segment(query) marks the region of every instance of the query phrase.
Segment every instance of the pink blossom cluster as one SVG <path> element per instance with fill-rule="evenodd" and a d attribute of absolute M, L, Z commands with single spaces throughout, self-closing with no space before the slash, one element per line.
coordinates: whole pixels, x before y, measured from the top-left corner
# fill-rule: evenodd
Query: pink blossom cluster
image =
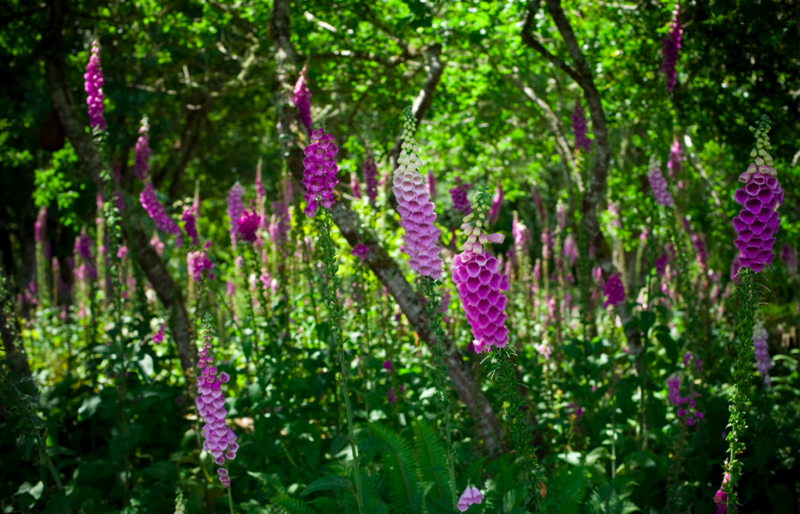
<path fill-rule="evenodd" d="M 662 277 L 665 275 L 666 269 L 668 262 L 668 256 L 666 252 L 655 261 L 655 265 L 657 276 Z"/>
<path fill-rule="evenodd" d="M 575 138 L 575 149 L 581 149 L 585 152 L 589 152 L 591 148 L 591 141 L 588 137 L 588 125 L 584 109 L 580 101 L 576 101 L 574 109 L 571 118 L 573 131 Z"/>
<path fill-rule="evenodd" d="M 466 243 L 463 253 L 456 255 L 453 260 L 453 280 L 457 288 L 464 312 L 471 327 L 474 338 L 473 346 L 476 353 L 489 352 L 492 346 L 504 348 L 508 340 L 508 330 L 505 326 L 506 315 L 504 310 L 508 299 L 501 291 L 509 290 L 509 278 L 498 270 L 498 262 L 496 258 L 483 252 L 479 241 L 474 244 Z M 493 233 L 497 240 L 502 241 L 502 236 Z M 489 238 L 481 234 L 485 238 Z"/>
<path fill-rule="evenodd" d="M 768 334 L 766 330 L 763 326 L 759 326 L 754 329 L 753 334 L 754 353 L 756 361 L 756 365 L 759 375 L 763 378 L 764 384 L 768 385 L 772 384 L 768 372 L 774 366 L 768 352 Z"/>
<path fill-rule="evenodd" d="M 311 132 L 312 121 L 310 100 L 312 96 L 308 87 L 307 70 L 305 66 L 301 71 L 293 91 L 295 96 L 294 100 L 297 108 L 300 120 L 306 128 L 308 132 Z"/>
<path fill-rule="evenodd" d="M 156 196 L 154 186 L 148 182 L 140 195 L 140 202 L 148 214 L 154 222 L 157 229 L 165 233 L 176 236 L 176 246 L 181 247 L 181 230 L 172 218 L 167 215 L 164 207 L 158 200 Z"/>
<path fill-rule="evenodd" d="M 204 423 L 202 431 L 204 436 L 203 449 L 213 456 L 217 465 L 223 466 L 226 460 L 234 460 L 239 446 L 236 442 L 237 437 L 231 429 L 227 427 L 225 420 L 227 413 L 225 406 L 225 399 L 221 389 L 221 384 L 228 382 L 230 378 L 227 373 L 221 372 L 217 377 L 217 367 L 212 365 L 213 357 L 210 353 L 212 345 L 210 334 L 206 333 L 199 354 L 198 368 L 203 370 L 197 382 L 198 387 L 197 406 Z M 230 479 L 225 469 L 218 471 L 220 481 L 224 487 L 230 487 Z"/>
<path fill-rule="evenodd" d="M 143 118 L 141 126 L 139 130 L 139 137 L 137 140 L 135 147 L 134 172 L 135 176 L 141 180 L 145 180 L 148 176 L 150 167 L 149 163 L 149 159 L 151 155 L 151 150 L 149 146 L 149 126 L 147 118 Z"/>
<path fill-rule="evenodd" d="M 660 167 L 656 166 L 652 166 L 648 171 L 648 177 L 651 188 L 656 199 L 656 203 L 661 206 L 672 207 L 675 205 L 672 197 L 667 188 L 667 184 L 666 180 L 663 176 Z"/>
<path fill-rule="evenodd" d="M 195 211 L 194 207 L 191 206 L 184 209 L 182 216 L 182 220 L 184 223 L 184 229 L 187 235 L 192 240 L 192 244 L 196 246 L 198 245 L 198 235 L 196 227 Z"/>
<path fill-rule="evenodd" d="M 362 197 L 360 189 L 360 184 L 357 177 L 356 173 L 351 173 L 350 178 L 350 182 L 351 192 L 354 197 L 358 199 Z"/>
<path fill-rule="evenodd" d="M 777 207 L 783 202 L 784 192 L 776 176 L 775 169 L 771 166 L 761 165 L 757 167 L 755 163 L 751 163 L 747 171 L 740 176 L 739 181 L 746 185 L 735 191 L 734 200 L 744 207 L 732 221 L 738 235 L 733 244 L 740 250 L 740 262 L 743 267 L 750 267 L 756 274 L 772 263 L 774 255 L 772 250 L 780 223 Z"/>
<path fill-rule="evenodd" d="M 362 262 L 366 259 L 366 256 L 369 250 L 367 246 L 361 243 L 352 248 L 351 254 L 360 258 Z"/>
<path fill-rule="evenodd" d="M 164 333 L 165 325 L 162 323 L 159 328 L 157 332 L 153 337 L 153 342 L 157 344 L 162 343 L 164 339 Z"/>
<path fill-rule="evenodd" d="M 99 42 L 96 39 L 91 46 L 91 55 L 84 74 L 85 83 L 84 86 L 87 96 L 88 112 L 90 120 L 90 125 L 92 129 L 106 130 L 106 125 L 103 116 L 103 76 L 101 67 L 100 50 Z"/>
<path fill-rule="evenodd" d="M 245 191 L 242 185 L 238 181 L 230 188 L 227 200 L 227 212 L 230 222 L 230 230 L 232 237 L 233 242 L 238 232 L 238 220 L 243 214 L 245 210 L 243 199 Z"/>
<path fill-rule="evenodd" d="M 531 238 L 529 229 L 525 225 L 524 223 L 520 222 L 518 214 L 515 211 L 512 221 L 512 235 L 514 242 L 514 246 L 518 252 L 526 252 Z"/>
<path fill-rule="evenodd" d="M 79 254 L 83 261 L 84 270 L 92 280 L 97 280 L 97 271 L 95 267 L 91 249 L 93 242 L 90 236 L 89 237 L 84 226 L 76 239 L 74 245 L 75 252 Z"/>
<path fill-rule="evenodd" d="M 366 158 L 363 167 L 363 172 L 366 188 L 366 192 L 371 205 L 374 205 L 378 194 L 378 170 L 372 150 L 367 146 Z"/>
<path fill-rule="evenodd" d="M 682 34 L 682 30 L 679 15 L 679 3 L 676 2 L 673 12 L 673 17 L 669 27 L 669 33 L 662 39 L 663 55 L 663 61 L 660 70 L 666 74 L 668 91 L 672 92 L 676 84 L 677 75 L 676 66 L 678 58 Z"/>
<path fill-rule="evenodd" d="M 237 225 L 237 234 L 244 241 L 250 243 L 255 242 L 258 237 L 258 229 L 261 223 L 261 216 L 253 209 L 249 210 L 245 209 L 241 216 L 239 217 Z"/>
<path fill-rule="evenodd" d="M 429 171 L 426 175 L 426 185 L 428 194 L 431 200 L 436 200 L 437 194 L 436 187 L 437 183 L 436 178 L 433 172 Z"/>
<path fill-rule="evenodd" d="M 468 215 L 472 213 L 472 207 L 467 195 L 467 193 L 470 188 L 470 184 L 462 183 L 460 177 L 455 177 L 456 186 L 450 189 L 449 191 L 455 209 L 465 215 Z"/>
<path fill-rule="evenodd" d="M 457 506 L 458 510 L 462 512 L 466 512 L 472 504 L 481 504 L 484 497 L 480 490 L 473 486 L 468 486 L 462 494 L 458 501 Z"/>
<path fill-rule="evenodd" d="M 405 124 L 404 140 L 397 167 L 394 172 L 393 191 L 398 203 L 398 210 L 401 216 L 401 225 L 404 229 L 405 253 L 410 256 L 409 265 L 412 270 L 424 276 L 428 276 L 436 280 L 443 276 L 442 261 L 437 243 L 442 230 L 434 226 L 436 215 L 433 203 L 430 199 L 422 176 L 418 170 L 421 165 L 421 161 L 414 151 L 412 136 L 415 124 L 410 117 Z"/>
<path fill-rule="evenodd" d="M 339 152 L 332 135 L 321 129 L 317 129 L 311 133 L 311 144 L 304 149 L 306 157 L 303 162 L 305 170 L 303 184 L 306 189 L 304 198 L 307 205 L 304 211 L 308 217 L 313 217 L 318 207 L 318 199 L 326 209 L 334 205 L 333 190 L 339 182 L 336 176 L 338 169 L 333 157 Z"/>
<path fill-rule="evenodd" d="M 624 286 L 621 280 L 621 274 L 618 272 L 611 275 L 606 282 L 603 289 L 603 293 L 606 298 L 603 304 L 603 308 L 606 308 L 610 305 L 616 305 L 623 302 L 625 299 L 625 293 Z"/>
<path fill-rule="evenodd" d="M 210 273 L 214 265 L 207 255 L 204 251 L 196 251 L 187 253 L 187 268 L 188 272 L 193 278 L 195 282 L 199 282 L 202 278 L 204 272 L 208 273 L 209 278 L 213 278 L 213 274 Z"/>

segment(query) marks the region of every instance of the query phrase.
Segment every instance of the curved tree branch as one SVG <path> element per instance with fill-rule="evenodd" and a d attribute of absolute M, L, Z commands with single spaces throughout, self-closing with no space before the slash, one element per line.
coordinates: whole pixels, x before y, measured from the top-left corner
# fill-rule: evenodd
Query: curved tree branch
<path fill-rule="evenodd" d="M 588 63 L 582 53 L 581 48 L 559 0 L 545 0 L 547 8 L 566 46 L 575 67 L 570 67 L 533 38 L 530 33 L 535 13 L 534 6 L 538 8 L 539 0 L 534 0 L 529 5 L 528 12 L 523 29 L 522 38 L 526 44 L 537 51 L 575 80 L 583 91 L 590 113 L 595 146 L 595 163 L 587 181 L 581 204 L 582 222 L 587 238 L 594 248 L 597 261 L 605 281 L 615 271 L 609 246 L 602 232 L 597 215 L 597 209 L 602 199 L 606 185 L 610 159 L 610 148 L 605 116 L 602 105 L 601 98 Z M 615 307 L 624 328 L 631 352 L 637 354 L 642 352 L 641 335 L 639 329 L 631 322 L 634 318 L 623 301 Z"/>
<path fill-rule="evenodd" d="M 50 0 L 48 7 L 48 24 L 43 40 L 46 78 L 52 102 L 67 136 L 72 144 L 81 163 L 99 192 L 106 188 L 101 173 L 104 167 L 101 156 L 90 135 L 84 130 L 70 92 L 62 51 L 62 31 L 64 23 L 64 0 Z M 136 242 L 136 253 L 139 264 L 165 307 L 169 308 L 175 305 L 175 317 L 173 327 L 173 333 L 184 373 L 188 378 L 194 367 L 189 318 L 183 300 L 161 259 L 150 244 L 149 239 L 140 225 L 132 223 L 130 239 Z"/>
<path fill-rule="evenodd" d="M 334 192 L 337 200 L 331 210 L 332 219 L 352 247 L 360 243 L 369 247 L 365 262 L 395 300 L 422 341 L 429 345 L 436 344 L 429 329 L 422 302 L 404 276 L 397 264 L 382 247 L 373 233 L 363 229 L 358 215 L 344 204 L 338 192 Z M 291 87 L 287 80 L 289 67 L 296 68 L 296 62 L 289 57 L 296 54 L 290 43 L 290 0 L 275 0 L 273 18 L 274 39 L 278 55 L 278 76 L 279 90 L 276 96 L 276 109 L 284 138 L 284 155 L 289 169 L 295 181 L 301 183 L 304 173 L 303 160 L 306 154 L 297 146 L 297 140 L 302 134 L 292 100 Z M 502 430 L 491 405 L 470 373 L 453 342 L 449 337 L 445 342 L 446 350 L 445 359 L 454 388 L 473 418 L 487 451 L 491 455 L 497 455 L 503 446 Z M 431 86 L 418 96 L 415 102 L 415 112 L 420 120 L 429 105 L 432 92 L 441 75 L 440 69 L 435 77 L 425 81 Z M 432 69 L 439 65 L 437 49 L 436 62 Z"/>

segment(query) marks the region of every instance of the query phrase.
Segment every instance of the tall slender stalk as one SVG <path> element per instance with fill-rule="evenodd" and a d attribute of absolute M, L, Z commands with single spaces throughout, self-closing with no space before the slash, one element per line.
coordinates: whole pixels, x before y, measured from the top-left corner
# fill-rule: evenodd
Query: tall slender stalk
<path fill-rule="evenodd" d="M 443 314 L 439 311 L 440 297 L 437 287 L 437 281 L 427 276 L 422 276 L 421 279 L 425 295 L 428 300 L 425 306 L 431 332 L 435 335 L 435 343 L 433 347 L 435 368 L 435 380 L 438 400 L 443 413 L 443 426 L 442 430 L 447 449 L 448 471 L 450 482 L 452 507 L 454 511 L 457 505 L 456 492 L 456 486 L 454 466 L 454 454 L 452 445 L 451 424 L 449 393 L 447 385 L 447 366 L 444 360 L 445 351 L 443 343 L 445 335 Z"/>
<path fill-rule="evenodd" d="M 737 314 L 738 322 L 734 349 L 736 354 L 733 377 L 734 381 L 734 390 L 731 396 L 729 409 L 730 413 L 729 423 L 730 431 L 727 436 L 729 447 L 729 456 L 725 464 L 725 471 L 731 477 L 723 486 L 723 490 L 728 496 L 728 506 L 738 506 L 737 495 L 734 488 L 743 473 L 743 464 L 737 457 L 745 451 L 745 445 L 742 439 L 746 429 L 746 398 L 752 373 L 754 354 L 753 355 L 752 337 L 758 298 L 754 288 L 755 274 L 750 268 L 742 268 L 740 273 L 741 285 L 738 291 L 738 297 L 742 303 Z"/>
<path fill-rule="evenodd" d="M 335 354 L 339 362 L 341 369 L 340 389 L 345 403 L 349 442 L 352 454 L 356 486 L 356 496 L 359 514 L 363 509 L 363 502 L 361 484 L 359 459 L 355 438 L 352 406 L 350 402 L 348 387 L 348 370 L 345 360 L 343 330 L 342 326 L 343 314 L 342 303 L 336 294 L 341 284 L 341 279 L 338 274 L 339 268 L 336 257 L 336 248 L 331 237 L 331 229 L 333 224 L 329 209 L 320 206 L 323 215 L 319 220 L 319 243 L 323 258 L 323 263 L 326 279 L 321 281 L 324 301 L 328 309 L 328 314 L 331 320 L 331 330 Z"/>

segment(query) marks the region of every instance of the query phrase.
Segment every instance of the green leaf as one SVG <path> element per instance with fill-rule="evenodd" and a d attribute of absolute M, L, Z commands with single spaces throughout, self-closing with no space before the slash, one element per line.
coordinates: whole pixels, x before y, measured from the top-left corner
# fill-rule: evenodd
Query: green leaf
<path fill-rule="evenodd" d="M 772 453 L 772 447 L 771 440 L 766 438 L 762 438 L 757 442 L 755 446 L 756 462 L 760 473 L 763 473 L 765 471 L 768 460 Z"/>
<path fill-rule="evenodd" d="M 330 451 L 331 455 L 337 455 L 344 447 L 348 443 L 349 439 L 342 435 L 338 435 L 333 438 L 331 445 Z"/>
<path fill-rule="evenodd" d="M 655 324 L 656 318 L 655 313 L 648 311 L 642 311 L 639 315 L 637 319 L 637 323 L 640 329 L 646 336 L 651 327 Z"/>
<path fill-rule="evenodd" d="M 783 484 L 777 484 L 768 490 L 769 499 L 772 506 L 772 512 L 775 514 L 793 514 L 795 511 L 795 504 L 793 495 L 789 489 Z"/>
<path fill-rule="evenodd" d="M 310 484 L 301 492 L 301 496 L 305 496 L 314 492 L 335 489 L 346 488 L 352 491 L 353 487 L 352 483 L 349 479 L 337 476 L 327 476 L 316 480 Z"/>
<path fill-rule="evenodd" d="M 56 493 L 50 500 L 47 505 L 47 509 L 44 511 L 48 514 L 71 514 L 71 508 L 64 489 L 59 489 Z"/>
<path fill-rule="evenodd" d="M 665 348 L 668 360 L 674 364 L 677 364 L 678 360 L 678 351 L 677 344 L 669 333 L 669 329 L 662 326 L 660 326 L 655 328 L 655 335 L 660 344 Z"/>
<path fill-rule="evenodd" d="M 154 365 L 152 357 L 148 354 L 144 354 L 142 358 L 138 362 L 139 368 L 140 368 L 147 383 L 150 383 L 152 377 L 154 373 Z"/>
<path fill-rule="evenodd" d="M 79 420 L 83 421 L 89 418 L 95 414 L 99 405 L 101 404 L 101 398 L 98 394 L 87 398 L 83 400 L 81 407 L 79 407 L 78 412 Z"/>

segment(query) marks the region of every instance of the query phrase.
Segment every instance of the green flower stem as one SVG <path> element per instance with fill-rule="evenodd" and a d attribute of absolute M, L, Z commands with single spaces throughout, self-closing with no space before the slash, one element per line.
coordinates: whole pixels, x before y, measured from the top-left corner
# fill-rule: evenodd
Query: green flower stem
<path fill-rule="evenodd" d="M 231 487 L 227 487 L 227 489 L 230 511 L 231 514 L 234 514 L 234 508 L 233 504 Z"/>
<path fill-rule="evenodd" d="M 531 511 L 535 514 L 540 514 L 544 512 L 541 502 L 541 482 L 536 476 L 539 469 L 539 464 L 530 440 L 530 435 L 522 410 L 524 405 L 518 390 L 520 384 L 518 383 L 511 351 L 507 347 L 495 349 L 494 368 L 493 373 L 498 381 L 500 386 L 502 400 L 507 409 L 509 419 L 511 443 L 517 456 L 523 459 L 524 470 L 522 478 L 528 482 L 533 501 Z"/>
<path fill-rule="evenodd" d="M 758 298 L 754 288 L 755 274 L 750 268 L 742 268 L 740 273 L 741 283 L 738 293 L 741 305 L 737 314 L 738 323 L 736 332 L 735 347 L 736 359 L 734 363 L 734 391 L 731 396 L 729 409 L 730 413 L 729 423 L 730 431 L 726 437 L 729 444 L 729 457 L 725 465 L 726 472 L 730 475 L 730 479 L 723 487 L 723 491 L 728 494 L 728 506 L 734 506 L 738 505 L 735 485 L 742 476 L 743 468 L 742 462 L 737 457 L 745 451 L 745 445 L 742 439 L 746 430 L 746 398 L 751 379 L 754 356 L 752 342 L 752 337 Z"/>
<path fill-rule="evenodd" d="M 355 439 L 352 407 L 350 402 L 348 388 L 348 370 L 345 361 L 343 331 L 342 327 L 343 313 L 341 301 L 336 295 L 341 283 L 341 279 L 338 274 L 339 269 L 336 257 L 336 247 L 331 237 L 332 221 L 329 209 L 319 206 L 322 213 L 319 223 L 320 234 L 319 243 L 323 258 L 323 263 L 326 280 L 322 280 L 323 298 L 328 310 L 328 314 L 331 319 L 331 330 L 334 346 L 334 351 L 339 361 L 341 368 L 341 377 L 340 386 L 345 405 L 348 428 L 348 437 L 353 458 L 356 487 L 356 497 L 359 514 L 363 509 L 359 460 Z"/>
<path fill-rule="evenodd" d="M 259 353 L 258 327 L 257 326 L 255 314 L 249 292 L 249 278 L 250 274 L 248 262 L 249 253 L 243 250 L 241 254 L 242 258 L 243 271 L 244 275 L 244 286 L 248 292 L 246 304 L 249 316 L 252 333 L 251 338 L 253 346 L 252 351 L 255 358 L 253 360 L 255 364 L 257 376 L 262 377 L 260 366 L 261 359 Z M 258 289 L 258 284 L 256 284 L 256 289 Z"/>
<path fill-rule="evenodd" d="M 435 381 L 439 403 L 444 415 L 443 433 L 447 448 L 448 470 L 451 488 L 452 509 L 455 510 L 457 504 L 456 493 L 457 488 L 455 479 L 454 460 L 454 454 L 452 444 L 449 393 L 447 385 L 447 366 L 444 360 L 445 351 L 443 343 L 445 335 L 443 314 L 439 311 L 440 303 L 440 298 L 437 286 L 437 282 L 430 277 L 423 276 L 421 279 L 425 295 L 428 301 L 425 305 L 426 314 L 429 321 L 429 329 L 435 336 L 435 343 L 433 347 L 435 370 Z"/>

